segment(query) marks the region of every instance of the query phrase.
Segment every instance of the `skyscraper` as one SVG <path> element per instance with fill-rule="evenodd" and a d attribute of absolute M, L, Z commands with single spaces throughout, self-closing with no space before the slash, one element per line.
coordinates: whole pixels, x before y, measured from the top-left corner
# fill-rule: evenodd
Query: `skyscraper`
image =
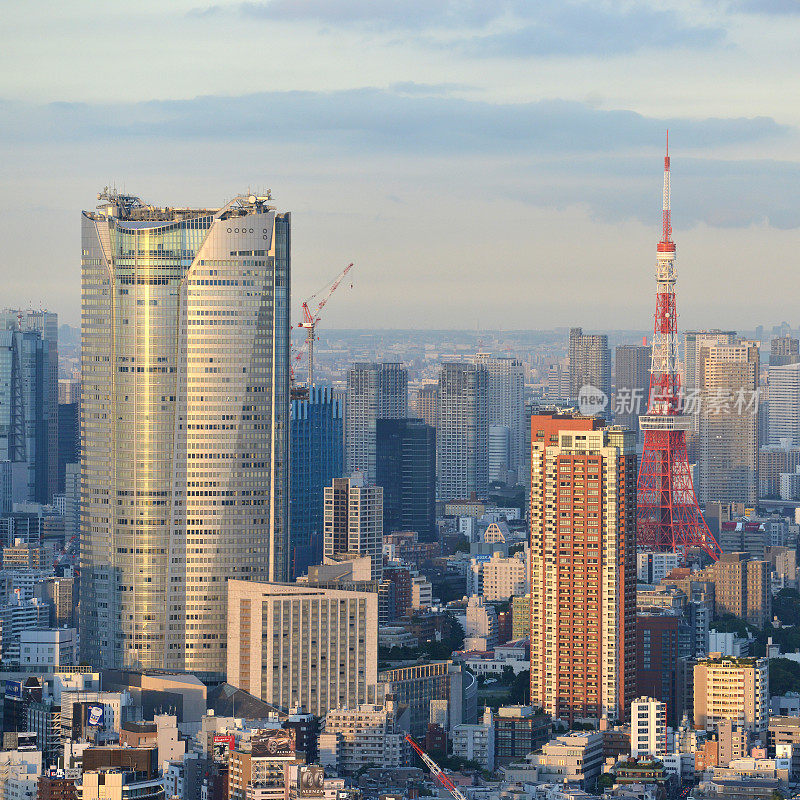
<path fill-rule="evenodd" d="M 60 495 L 65 492 L 66 465 L 72 463 L 79 463 L 80 459 L 80 401 L 67 403 L 59 403 L 57 407 L 58 425 L 58 473 L 57 490 Z"/>
<path fill-rule="evenodd" d="M 0 313 L 0 460 L 11 461 L 13 500 L 17 502 L 31 501 L 49 504 L 58 486 L 58 374 L 57 315 L 50 312 L 6 310 Z"/>
<path fill-rule="evenodd" d="M 800 340 L 789 336 L 784 336 L 771 340 L 769 363 L 770 367 L 800 363 Z"/>
<path fill-rule="evenodd" d="M 756 407 L 759 370 L 759 349 L 757 343 L 741 340 L 736 343 L 708 347 L 699 352 L 700 391 L 698 486 L 698 498 L 701 504 L 713 501 L 735 501 L 751 503 L 756 501 L 758 486 L 758 420 Z"/>
<path fill-rule="evenodd" d="M 603 716 L 624 720 L 635 690 L 636 494 L 636 458 L 634 433 L 616 427 L 594 430 L 594 419 L 573 420 L 558 433 L 558 444 L 533 440 L 532 449 L 530 516 L 531 542 L 531 588 L 530 619 L 531 702 L 555 717 L 571 723 L 578 719 L 599 719 Z"/>
<path fill-rule="evenodd" d="M 574 401 L 578 398 L 580 390 L 583 386 L 590 386 L 601 391 L 610 399 L 611 395 L 611 357 L 607 335 L 585 335 L 580 327 L 570 329 L 569 345 L 570 399 Z"/>
<path fill-rule="evenodd" d="M 503 425 L 509 429 L 509 469 L 514 471 L 514 477 L 519 478 L 519 473 L 526 462 L 523 449 L 525 439 L 524 390 L 524 369 L 520 360 L 512 357 L 495 357 L 486 353 L 481 353 L 476 356 L 476 363 L 486 368 L 488 380 L 488 413 L 489 425 Z"/>
<path fill-rule="evenodd" d="M 439 401 L 438 392 L 439 391 L 438 384 L 425 384 L 418 390 L 416 404 L 416 413 L 426 424 L 436 428 L 438 424 L 438 405 Z"/>
<path fill-rule="evenodd" d="M 639 415 L 647 412 L 649 393 L 651 358 L 651 347 L 644 345 L 620 345 L 615 348 L 615 387 L 614 418 L 615 423 L 639 434 Z"/>
<path fill-rule="evenodd" d="M 376 475 L 376 420 L 390 418 L 395 419 L 407 417 L 408 372 L 400 363 L 357 363 L 348 371 L 347 400 L 345 423 L 346 470 L 349 474 L 359 469 L 366 474 L 368 480 L 374 482 Z"/>
<path fill-rule="evenodd" d="M 329 387 L 314 386 L 310 388 L 303 387 L 293 391 L 290 411 L 291 427 L 291 474 L 290 489 L 291 499 L 290 522 L 292 559 L 291 568 L 292 577 L 304 574 L 310 565 L 321 563 L 323 546 L 324 490 L 334 478 L 342 476 L 344 471 L 343 419 L 342 405 Z"/>
<path fill-rule="evenodd" d="M 768 431 L 769 445 L 787 444 L 793 446 L 800 445 L 800 363 L 790 363 L 783 365 L 769 364 Z"/>
<path fill-rule="evenodd" d="M 474 492 L 479 498 L 486 498 L 488 491 L 488 374 L 483 366 L 459 362 L 443 364 L 439 377 L 439 424 L 437 430 L 437 498 L 444 501 L 469 498 Z"/>
<path fill-rule="evenodd" d="M 104 191 L 97 211 L 82 213 L 82 423 L 84 432 L 81 546 L 81 642 L 83 658 L 103 668 L 182 669 L 217 678 L 225 673 L 226 586 L 228 579 L 284 580 L 288 578 L 288 478 L 290 214 L 277 212 L 267 197 L 241 196 L 216 209 L 155 208 L 132 196 Z"/>
<path fill-rule="evenodd" d="M 394 420 L 378 420 L 376 429 L 377 439 L 377 485 L 383 488 L 384 532 L 405 531 L 418 532 L 420 541 L 436 541 L 435 503 L 436 499 L 436 430 L 417 418 Z"/>
<path fill-rule="evenodd" d="M 324 491 L 324 557 L 331 558 L 348 555 L 370 556 L 371 561 L 371 581 L 381 581 L 383 574 L 383 489 L 369 482 L 362 473 L 356 473 L 350 478 L 336 478 Z"/>

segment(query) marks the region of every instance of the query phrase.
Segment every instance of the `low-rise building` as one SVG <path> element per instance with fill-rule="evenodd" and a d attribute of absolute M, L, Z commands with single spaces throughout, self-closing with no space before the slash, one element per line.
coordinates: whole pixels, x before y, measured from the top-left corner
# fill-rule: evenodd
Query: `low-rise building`
<path fill-rule="evenodd" d="M 536 714 L 532 706 L 501 706 L 494 715 L 495 741 L 495 764 L 505 764 L 525 758 L 528 754 L 537 750 L 552 737 L 553 726 L 552 718 L 544 713 Z"/>
<path fill-rule="evenodd" d="M 492 771 L 495 766 L 495 729 L 491 709 L 487 708 L 481 722 L 476 724 L 462 724 L 454 726 L 451 731 L 453 746 L 453 755 L 468 761 L 475 762 L 485 769 Z"/>
<path fill-rule="evenodd" d="M 20 631 L 20 665 L 43 667 L 43 669 L 67 666 L 75 666 L 78 662 L 78 631 L 74 628 L 43 628 Z"/>
<path fill-rule="evenodd" d="M 579 784 L 584 789 L 593 788 L 601 771 L 603 763 L 603 746 L 602 737 L 599 732 L 573 732 L 557 737 L 544 745 L 541 754 L 535 754 L 529 757 L 529 761 L 538 768 L 538 781 L 560 783 L 566 782 Z"/>
<path fill-rule="evenodd" d="M 326 753 L 328 764 L 335 762 L 341 774 L 353 774 L 367 766 L 399 767 L 404 765 L 406 750 L 405 737 L 410 731 L 410 711 L 408 706 L 388 697 L 382 706 L 365 704 L 353 709 L 333 709 L 326 715 L 324 731 L 326 750 L 335 749 L 335 753 Z M 322 757 L 322 741 L 320 741 L 320 753 Z"/>

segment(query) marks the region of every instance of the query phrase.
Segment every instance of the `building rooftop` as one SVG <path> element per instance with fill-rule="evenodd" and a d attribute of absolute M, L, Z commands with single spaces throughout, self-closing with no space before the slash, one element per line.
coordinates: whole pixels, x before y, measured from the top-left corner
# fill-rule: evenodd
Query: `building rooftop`
<path fill-rule="evenodd" d="M 123 223 L 123 227 L 132 229 L 155 227 L 161 224 L 208 216 L 223 219 L 244 215 L 258 211 L 274 210 L 274 206 L 266 205 L 272 198 L 269 189 L 265 195 L 248 194 L 235 197 L 220 208 L 157 207 L 146 203 L 136 196 L 118 192 L 115 188 L 105 187 L 97 196 L 99 203 L 95 212 L 84 211 L 85 216 L 94 220 L 114 218 Z"/>

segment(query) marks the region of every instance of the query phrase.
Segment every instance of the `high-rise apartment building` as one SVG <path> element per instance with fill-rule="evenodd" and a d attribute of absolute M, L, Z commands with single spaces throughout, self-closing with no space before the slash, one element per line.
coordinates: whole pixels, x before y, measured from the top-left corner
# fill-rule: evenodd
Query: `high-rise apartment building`
<path fill-rule="evenodd" d="M 426 424 L 436 428 L 438 424 L 439 384 L 428 383 L 421 386 L 417 393 L 416 404 L 416 413 Z"/>
<path fill-rule="evenodd" d="M 400 363 L 356 363 L 347 371 L 347 403 L 345 425 L 346 470 L 348 474 L 358 470 L 364 472 L 369 480 L 374 482 L 376 477 L 376 423 L 378 419 L 397 419 L 408 417 L 408 372 Z"/>
<path fill-rule="evenodd" d="M 651 347 L 644 345 L 623 345 L 615 347 L 614 420 L 616 424 L 639 434 L 639 416 L 647 413 L 648 406 L 651 360 Z"/>
<path fill-rule="evenodd" d="M 0 311 L 0 461 L 11 462 L 11 488 L 13 501 L 49 503 L 58 487 L 58 383 L 57 315 L 51 312 Z"/>
<path fill-rule="evenodd" d="M 800 360 L 800 341 L 799 339 L 788 336 L 771 339 L 769 363 L 770 367 L 797 364 Z"/>
<path fill-rule="evenodd" d="M 439 424 L 437 428 L 437 459 L 438 499 L 445 501 L 468 498 L 474 493 L 480 498 L 486 498 L 488 491 L 488 373 L 484 366 L 460 362 L 444 363 L 439 374 Z"/>
<path fill-rule="evenodd" d="M 520 360 L 513 357 L 496 357 L 486 353 L 479 353 L 476 357 L 476 364 L 485 366 L 487 373 L 488 413 L 489 425 L 506 426 L 509 432 L 509 459 L 508 468 L 514 472 L 514 478 L 518 476 L 526 461 L 524 450 L 525 435 L 524 368 Z"/>
<path fill-rule="evenodd" d="M 82 657 L 99 668 L 178 669 L 216 677 L 224 675 L 227 579 L 286 580 L 289 573 L 288 523 L 290 214 L 277 212 L 264 197 L 242 196 L 217 209 L 155 208 L 131 196 L 104 191 L 97 212 L 83 212 L 82 307 L 82 422 L 81 637 Z"/>
<path fill-rule="evenodd" d="M 769 718 L 768 660 L 764 658 L 740 658 L 717 655 L 698 662 L 694 667 L 694 725 L 696 729 L 711 731 L 723 720 L 728 720 L 765 739 Z"/>
<path fill-rule="evenodd" d="M 383 488 L 384 533 L 398 531 L 415 531 L 419 536 L 420 541 L 436 541 L 435 505 L 436 501 L 436 429 L 417 418 L 378 420 L 376 424 L 376 484 Z"/>
<path fill-rule="evenodd" d="M 582 328 L 571 328 L 569 340 L 570 400 L 577 400 L 582 387 L 589 386 L 604 393 L 610 402 L 611 394 L 611 357 L 607 335 L 592 335 L 584 334 Z"/>
<path fill-rule="evenodd" d="M 792 447 L 800 445 L 800 363 L 795 362 L 784 365 L 769 365 L 768 421 L 768 444 Z"/>
<path fill-rule="evenodd" d="M 733 344 L 713 345 L 698 352 L 700 385 L 698 487 L 698 498 L 701 504 L 711 501 L 741 501 L 751 503 L 757 500 L 758 478 L 758 436 L 757 395 L 759 371 L 759 350 L 756 342 L 740 341 Z"/>
<path fill-rule="evenodd" d="M 300 706 L 308 713 L 323 717 L 330 709 L 353 708 L 375 700 L 377 669 L 378 594 L 374 593 L 235 580 L 228 584 L 227 681 L 238 688 L 256 695 L 266 702 L 285 708 Z"/>
<path fill-rule="evenodd" d="M 352 555 L 369 556 L 371 561 L 371 581 L 381 581 L 383 576 L 383 489 L 367 481 L 363 473 L 357 473 L 350 478 L 337 478 L 324 489 L 324 557 L 331 558 Z"/>
<path fill-rule="evenodd" d="M 310 388 L 302 387 L 293 391 L 290 412 L 291 438 L 291 475 L 290 486 L 291 504 L 290 519 L 291 541 L 291 573 L 293 577 L 305 574 L 309 565 L 322 563 L 323 550 L 324 490 L 334 478 L 342 477 L 344 470 L 343 409 L 339 400 L 328 387 L 315 386 Z"/>
<path fill-rule="evenodd" d="M 593 430 L 595 419 L 579 419 L 558 433 L 558 444 L 536 441 L 534 420 L 532 424 L 530 525 L 531 531 L 531 601 L 530 605 L 531 701 L 556 718 L 566 720 L 612 718 L 624 720 L 635 691 L 636 497 L 637 464 L 634 433 L 618 427 Z"/>

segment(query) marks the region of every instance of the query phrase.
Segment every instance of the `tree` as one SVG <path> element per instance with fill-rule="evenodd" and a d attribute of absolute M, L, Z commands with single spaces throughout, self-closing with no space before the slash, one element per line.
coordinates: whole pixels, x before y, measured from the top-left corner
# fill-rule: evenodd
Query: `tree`
<path fill-rule="evenodd" d="M 515 675 L 509 689 L 508 696 L 508 700 L 509 704 L 518 705 L 528 705 L 530 701 L 530 670 L 525 670 Z"/>
<path fill-rule="evenodd" d="M 800 692 L 800 663 L 784 658 L 775 658 L 769 660 L 769 681 L 770 693 L 774 695 L 783 695 L 789 692 Z"/>
<path fill-rule="evenodd" d="M 603 792 L 607 789 L 612 788 L 615 782 L 615 778 L 613 774 L 609 773 L 603 773 L 598 777 L 597 786 L 598 790 Z"/>
<path fill-rule="evenodd" d="M 791 625 L 795 625 L 800 619 L 800 592 L 794 589 L 784 588 L 779 591 L 772 601 L 772 610 L 774 615 L 778 617 L 782 624 Z"/>

